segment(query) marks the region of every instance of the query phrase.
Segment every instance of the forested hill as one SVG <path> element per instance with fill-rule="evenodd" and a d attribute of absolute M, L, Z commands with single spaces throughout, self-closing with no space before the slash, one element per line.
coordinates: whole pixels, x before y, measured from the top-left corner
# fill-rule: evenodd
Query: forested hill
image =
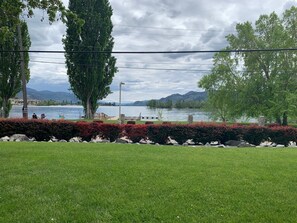
<path fill-rule="evenodd" d="M 173 94 L 169 96 L 160 99 L 156 99 L 157 102 L 160 102 L 164 103 L 170 101 L 172 101 L 172 103 L 175 103 L 179 101 L 185 101 L 183 102 L 194 101 L 205 101 L 207 98 L 207 93 L 205 92 L 199 92 L 191 91 L 183 95 L 179 94 Z M 132 104 L 135 106 L 146 106 L 148 101 L 137 101 Z"/>
<path fill-rule="evenodd" d="M 45 91 L 39 91 L 29 88 L 27 88 L 27 92 L 28 98 L 33 99 L 44 101 L 52 100 L 58 102 L 66 101 L 74 103 L 77 103 L 78 101 L 78 100 L 73 93 L 63 92 L 56 92 L 44 90 Z M 22 92 L 21 92 L 17 94 L 18 99 L 19 98 L 22 98 Z"/>

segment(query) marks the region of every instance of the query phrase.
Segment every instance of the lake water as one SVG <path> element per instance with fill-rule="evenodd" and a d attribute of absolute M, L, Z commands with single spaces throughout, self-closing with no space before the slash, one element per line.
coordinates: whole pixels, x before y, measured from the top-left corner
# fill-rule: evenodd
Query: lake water
<path fill-rule="evenodd" d="M 209 121 L 209 119 L 206 112 L 200 111 L 196 109 L 150 109 L 145 106 L 121 106 L 121 113 L 127 116 L 140 116 L 138 115 L 144 116 L 157 117 L 161 115 L 163 121 L 187 121 L 189 115 L 193 115 L 194 121 Z M 62 116 L 65 119 L 78 119 L 84 114 L 82 106 L 28 106 L 29 117 L 32 117 L 32 113 L 36 113 L 39 118 L 42 113 L 44 113 L 47 119 L 60 119 Z M 119 106 L 100 106 L 97 111 L 97 113 L 104 113 L 110 116 L 118 116 L 119 110 Z M 13 106 L 9 117 L 16 118 L 22 118 L 22 106 Z"/>

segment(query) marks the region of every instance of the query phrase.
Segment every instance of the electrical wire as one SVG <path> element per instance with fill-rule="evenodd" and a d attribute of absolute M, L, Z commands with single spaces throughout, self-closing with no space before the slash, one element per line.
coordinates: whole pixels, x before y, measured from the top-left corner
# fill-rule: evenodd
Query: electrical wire
<path fill-rule="evenodd" d="M 186 51 L 188 50 L 178 51 L 75 51 L 67 52 L 69 54 L 81 53 L 82 54 L 196 54 L 217 53 L 243 53 L 264 52 L 276 52 L 293 51 L 297 51 L 297 48 L 271 48 L 267 49 L 242 49 L 220 50 L 192 50 Z M 12 53 L 10 52 L 19 53 L 23 52 L 26 53 L 38 53 L 59 54 L 65 54 L 66 52 L 67 51 L 56 51 L 48 50 L 50 51 L 40 50 L 26 50 L 22 51 L 18 50 L 1 50 L 0 53 Z"/>
<path fill-rule="evenodd" d="M 132 67 L 125 67 L 119 66 L 116 68 L 123 69 L 140 70 L 154 70 L 171 71 L 178 71 L 195 72 L 209 72 L 212 70 L 205 70 L 187 69 L 183 69 L 165 68 L 150 68 Z M 52 64 L 65 65 L 67 64 L 63 63 L 55 62 L 41 61 L 31 61 L 29 62 L 36 63 Z M 90 67 L 96 66 L 93 64 L 78 64 L 76 65 Z"/>

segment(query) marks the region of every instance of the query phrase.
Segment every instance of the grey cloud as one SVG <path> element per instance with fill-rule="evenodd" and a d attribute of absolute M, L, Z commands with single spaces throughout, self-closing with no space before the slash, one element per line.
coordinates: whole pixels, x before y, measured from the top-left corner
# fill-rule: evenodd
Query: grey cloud
<path fill-rule="evenodd" d="M 297 6 L 297 2 L 295 1 L 290 1 L 286 2 L 283 8 L 284 8 L 284 10 L 291 8 L 293 6 Z"/>
<path fill-rule="evenodd" d="M 113 50 L 133 51 L 202 50 L 223 49 L 227 43 L 225 37 L 232 30 L 237 22 L 254 21 L 262 14 L 267 14 L 273 12 L 282 13 L 282 9 L 295 5 L 297 1 L 245 0 L 240 1 L 236 0 L 187 0 L 183 1 L 161 0 L 110 0 L 113 10 L 113 14 L 115 46 Z M 196 70 L 211 70 L 212 54 L 178 54 L 165 55 L 159 54 L 157 55 L 117 55 L 117 66 L 121 67 L 115 77 L 110 89 L 114 92 L 106 99 L 114 102 L 118 100 L 119 83 L 122 81 L 127 83 L 123 88 L 123 100 L 127 101 L 140 100 L 163 97 L 173 93 L 185 93 L 191 90 L 199 90 L 196 83 L 206 72 L 190 72 L 155 70 L 135 70 L 124 68 L 129 67 Z M 65 26 L 58 22 L 50 26 L 45 22 L 41 23 L 40 18 L 43 12 L 39 12 L 35 18 L 29 21 L 29 25 L 32 43 L 32 49 L 51 50 L 63 50 L 61 39 L 65 32 Z M 65 65 L 30 63 L 32 79 L 29 84 L 39 90 L 45 89 L 54 90 L 69 89 L 69 85 Z M 63 55 L 32 55 L 32 60 L 40 60 L 55 61 L 59 63 L 64 63 Z M 67 7 L 69 1 L 63 0 Z"/>

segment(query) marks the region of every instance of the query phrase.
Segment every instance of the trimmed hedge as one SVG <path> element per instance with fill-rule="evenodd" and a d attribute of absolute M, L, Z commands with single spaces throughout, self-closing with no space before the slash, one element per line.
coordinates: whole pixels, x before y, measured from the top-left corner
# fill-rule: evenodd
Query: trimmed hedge
<path fill-rule="evenodd" d="M 98 136 L 108 139 L 111 141 L 115 141 L 116 139 L 120 137 L 120 133 L 122 132 L 122 128 L 121 125 L 115 124 L 107 124 L 95 122 L 76 122 L 78 123 L 74 123 L 74 124 L 79 131 L 79 136 L 84 140 L 90 140 L 95 137 Z"/>
<path fill-rule="evenodd" d="M 77 136 L 79 133 L 77 126 L 73 122 L 61 121 L 36 120 L 11 119 L 4 119 L 0 121 L 0 137 L 6 136 L 10 136 L 14 134 L 25 134 L 29 137 L 34 137 L 36 140 L 41 141 L 49 140 L 53 135 L 58 139 L 63 139 L 68 140 L 75 136 Z"/>
<path fill-rule="evenodd" d="M 126 136 L 127 137 L 134 143 L 140 142 L 141 138 L 142 139 L 146 140 L 147 138 L 147 125 L 142 125 L 128 124 L 124 126 L 123 125 L 123 129 L 122 136 Z"/>
<path fill-rule="evenodd" d="M 297 128 L 291 127 L 274 126 L 270 127 L 261 127 L 254 125 L 244 126 L 246 125 L 233 125 L 201 123 L 197 124 L 185 125 L 163 124 L 157 125 L 144 124 L 144 125 L 129 124 L 125 125 L 111 124 L 105 124 L 101 122 L 81 122 L 59 121 L 37 120 L 9 119 L 0 119 L 0 137 L 6 136 L 10 136 L 14 134 L 25 134 L 29 137 L 34 137 L 39 141 L 47 141 L 53 136 L 59 139 L 63 139 L 68 140 L 73 137 L 79 136 L 84 140 L 90 140 L 98 135 L 103 138 L 113 141 L 122 136 L 126 136 L 135 143 L 139 142 L 141 139 L 148 140 L 161 144 L 166 144 L 169 137 L 175 140 L 180 144 L 185 143 L 188 139 L 192 139 L 196 144 L 217 141 L 224 143 L 229 140 L 238 140 L 242 139 L 252 144 L 257 145 L 264 141 L 269 140 L 275 143 L 280 144 L 288 145 L 290 141 L 297 142 Z"/>

